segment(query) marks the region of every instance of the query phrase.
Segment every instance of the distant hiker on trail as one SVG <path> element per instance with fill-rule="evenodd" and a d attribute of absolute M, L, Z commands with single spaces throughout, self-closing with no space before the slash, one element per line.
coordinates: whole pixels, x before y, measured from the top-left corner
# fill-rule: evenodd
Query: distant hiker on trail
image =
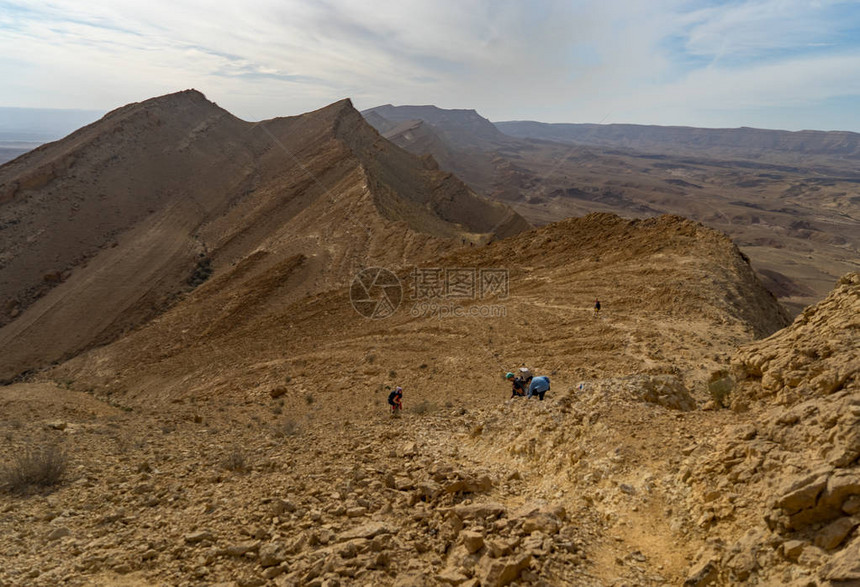
<path fill-rule="evenodd" d="M 544 376 L 533 377 L 532 379 L 527 392 L 527 399 L 537 395 L 540 401 L 543 401 L 545 393 L 550 390 L 550 381 L 548 377 Z"/>
<path fill-rule="evenodd" d="M 511 398 L 518 397 L 525 397 L 527 390 L 527 384 L 524 380 L 519 377 L 515 377 L 512 372 L 507 372 L 504 378 L 512 383 L 512 393 Z"/>
<path fill-rule="evenodd" d="M 598 298 L 597 300 L 596 298 L 594 306 L 595 314 L 596 315 L 598 315 L 600 311 L 601 307 L 601 304 Z"/>
<path fill-rule="evenodd" d="M 388 403 L 391 407 L 391 411 L 392 415 L 398 414 L 402 409 L 402 388 L 398 386 L 388 395 Z"/>

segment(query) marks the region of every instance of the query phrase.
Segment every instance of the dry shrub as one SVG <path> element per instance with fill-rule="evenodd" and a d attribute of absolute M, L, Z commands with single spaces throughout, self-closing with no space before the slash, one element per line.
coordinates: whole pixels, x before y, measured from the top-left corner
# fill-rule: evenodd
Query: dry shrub
<path fill-rule="evenodd" d="M 13 462 L 5 467 L 0 474 L 0 486 L 8 492 L 18 494 L 25 493 L 32 489 L 43 489 L 56 486 L 64 480 L 68 467 L 69 460 L 67 454 L 55 444 L 41 447 L 29 446 L 22 452 L 14 457 Z"/>
<path fill-rule="evenodd" d="M 438 409 L 438 406 L 434 403 L 427 400 L 423 400 L 416 404 L 411 410 L 412 412 L 417 414 L 422 415 L 434 412 Z"/>
<path fill-rule="evenodd" d="M 274 426 L 273 431 L 273 435 L 278 438 L 297 436 L 301 433 L 301 427 L 294 419 L 287 419 Z"/>
<path fill-rule="evenodd" d="M 235 449 L 225 457 L 222 462 L 222 465 L 225 469 L 236 472 L 243 472 L 247 471 L 248 467 L 247 461 L 244 452 L 238 449 Z"/>

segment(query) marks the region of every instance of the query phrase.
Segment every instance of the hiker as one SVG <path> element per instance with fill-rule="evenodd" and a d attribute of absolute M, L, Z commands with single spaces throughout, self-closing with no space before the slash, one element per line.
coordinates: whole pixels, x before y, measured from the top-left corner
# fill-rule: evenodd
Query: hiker
<path fill-rule="evenodd" d="M 512 383 L 512 393 L 511 398 L 518 397 L 525 397 L 527 390 L 527 384 L 524 380 L 519 377 L 515 377 L 512 372 L 507 372 L 504 378 Z"/>
<path fill-rule="evenodd" d="M 399 413 L 402 409 L 402 388 L 398 386 L 388 395 L 388 403 L 391 407 L 391 413 L 395 414 Z"/>
<path fill-rule="evenodd" d="M 594 305 L 595 315 L 599 314 L 601 307 L 601 305 L 599 299 L 596 299 Z"/>
<path fill-rule="evenodd" d="M 527 398 L 530 398 L 536 395 L 540 401 L 543 401 L 545 393 L 550 390 L 550 381 L 548 377 L 544 376 L 533 377 L 528 387 Z"/>

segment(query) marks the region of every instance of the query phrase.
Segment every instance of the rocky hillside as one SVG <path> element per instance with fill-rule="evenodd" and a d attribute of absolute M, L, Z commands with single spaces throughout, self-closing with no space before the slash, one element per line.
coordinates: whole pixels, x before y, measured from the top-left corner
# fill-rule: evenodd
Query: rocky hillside
<path fill-rule="evenodd" d="M 82 386 L 151 401 L 153 393 L 164 398 L 200 393 L 212 398 L 225 393 L 262 394 L 288 377 L 293 388 L 337 398 L 343 389 L 357 396 L 352 412 L 375 411 L 374 403 L 360 390 L 377 390 L 399 378 L 413 381 L 414 393 L 439 401 L 456 400 L 474 406 L 492 397 L 504 364 L 527 362 L 564 375 L 566 381 L 641 373 L 670 374 L 687 386 L 704 390 L 709 374 L 735 345 L 773 332 L 788 323 L 785 312 L 756 279 L 748 264 L 726 237 L 677 216 L 635 222 L 600 214 L 568 220 L 483 246 L 464 246 L 449 256 L 425 260 L 416 266 L 445 285 L 447 271 L 462 269 L 477 278 L 488 270 L 504 272 L 508 290 L 480 293 L 477 281 L 471 296 L 422 298 L 414 269 L 399 272 L 402 300 L 396 312 L 384 320 L 369 320 L 352 309 L 348 289 L 338 289 L 289 302 L 287 294 L 300 284 L 314 259 L 298 257 L 274 265 L 263 251 L 207 281 L 182 303 L 152 323 L 112 345 L 80 356 L 64 365 L 58 378 L 75 380 Z M 458 382 L 467 377 L 487 392 L 463 397 Z M 605 308 L 597 318 L 591 306 L 599 297 Z"/>
<path fill-rule="evenodd" d="M 60 141 L 39 148 L 0 168 L 0 225 L 9 244 L 0 258 L 0 345 L 5 349 L 0 364 L 0 379 L 8 380 L 20 373 L 72 355 L 95 344 L 103 344 L 154 317 L 208 277 L 253 256 L 255 271 L 264 271 L 298 255 L 305 259 L 301 279 L 292 285 L 283 302 L 347 282 L 358 267 L 375 264 L 396 265 L 461 244 L 508 236 L 529 227 L 527 223 L 509 208 L 476 195 L 453 176 L 383 140 L 345 100 L 310 114 L 250 124 L 237 119 L 192 90 L 125 106 Z"/>
<path fill-rule="evenodd" d="M 269 259 L 264 250 L 215 275 L 162 315 L 114 343 L 87 352 L 39 376 L 3 389 L 2 460 L 8 465 L 28 448 L 60 446 L 69 457 L 68 477 L 49 493 L 0 493 L 0 531 L 11 539 L 0 577 L 4 584 L 160 584 L 301 585 L 326 582 L 344 585 L 680 584 L 706 538 L 698 528 L 678 467 L 694 439 L 715 438 L 738 417 L 728 410 L 706 411 L 708 374 L 725 365 L 734 347 L 785 326 L 787 317 L 728 238 L 694 222 L 670 216 L 641 221 L 596 213 L 424 260 L 418 270 L 469 270 L 506 270 L 505 286 L 470 297 L 415 298 L 415 271 L 400 270 L 403 304 L 387 318 L 371 321 L 352 308 L 348 287 L 285 301 L 311 259 L 296 256 L 257 272 Z M 552 379 L 547 401 L 513 400 L 501 374 L 524 363 Z M 405 410 L 400 418 L 389 417 L 384 399 L 393 384 L 405 387 Z M 595 297 L 603 302 L 599 315 L 592 309 Z"/>
<path fill-rule="evenodd" d="M 860 580 L 860 481 L 860 274 L 844 275 L 830 296 L 817 305 L 806 309 L 790 326 L 767 339 L 742 347 L 732 360 L 730 373 L 717 374 L 711 388 L 728 394 L 726 399 L 739 414 L 740 423 L 727 430 L 724 436 L 698 440 L 682 466 L 679 479 L 689 485 L 691 509 L 697 512 L 697 523 L 711 538 L 699 553 L 688 583 L 692 585 L 756 582 L 761 584 L 822 585 L 851 585 Z"/>

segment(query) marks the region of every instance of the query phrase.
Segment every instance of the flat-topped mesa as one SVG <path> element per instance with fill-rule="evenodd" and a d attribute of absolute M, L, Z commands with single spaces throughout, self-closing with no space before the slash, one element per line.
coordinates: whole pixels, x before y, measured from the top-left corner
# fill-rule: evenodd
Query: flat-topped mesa
<path fill-rule="evenodd" d="M 531 121 L 506 121 L 494 123 L 498 129 L 510 136 L 607 147 L 628 148 L 644 151 L 681 153 L 687 155 L 693 155 L 698 153 L 740 156 L 758 156 L 770 153 L 792 153 L 800 155 L 827 155 L 850 159 L 860 158 L 860 134 L 846 131 L 790 131 L 748 128 L 705 128 L 624 124 L 598 124 L 546 123 Z"/>
<path fill-rule="evenodd" d="M 393 106 L 389 104 L 372 108 L 361 112 L 366 117 L 371 116 L 370 122 L 380 130 L 379 116 L 384 120 L 397 123 L 409 120 L 423 120 L 455 142 L 465 144 L 472 144 L 481 148 L 492 148 L 505 141 L 508 137 L 498 130 L 494 124 L 472 109 L 444 109 L 431 105 L 407 106 Z"/>

